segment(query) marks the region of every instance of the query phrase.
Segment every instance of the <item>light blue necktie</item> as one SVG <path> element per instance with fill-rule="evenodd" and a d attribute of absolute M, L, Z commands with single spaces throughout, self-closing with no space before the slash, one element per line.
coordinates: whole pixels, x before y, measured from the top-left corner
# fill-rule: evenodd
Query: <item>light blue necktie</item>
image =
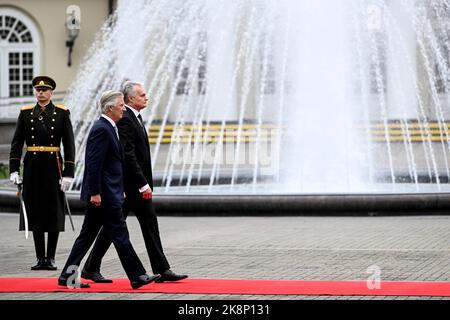
<path fill-rule="evenodd" d="M 114 129 L 118 140 L 120 140 L 117 126 L 114 126 Z"/>

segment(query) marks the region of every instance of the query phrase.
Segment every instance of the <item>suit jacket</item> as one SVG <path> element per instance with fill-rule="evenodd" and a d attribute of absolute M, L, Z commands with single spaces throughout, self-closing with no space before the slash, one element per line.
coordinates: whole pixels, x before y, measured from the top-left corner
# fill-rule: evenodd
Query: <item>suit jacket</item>
<path fill-rule="evenodd" d="M 148 183 L 153 190 L 153 184 L 151 163 L 150 148 L 147 134 L 140 122 L 129 108 L 128 106 L 121 120 L 119 120 L 117 124 L 121 141 L 124 151 L 125 156 L 124 177 L 125 192 L 130 193 L 139 193 L 139 189 Z"/>
<path fill-rule="evenodd" d="M 111 124 L 104 118 L 102 117 L 95 122 L 89 134 L 86 147 L 85 160 L 85 166 L 81 196 L 81 200 L 88 202 L 91 196 L 100 194 L 102 199 L 102 203 L 117 204 L 122 205 L 124 200 L 123 191 L 124 193 L 123 178 L 123 149 Z"/>

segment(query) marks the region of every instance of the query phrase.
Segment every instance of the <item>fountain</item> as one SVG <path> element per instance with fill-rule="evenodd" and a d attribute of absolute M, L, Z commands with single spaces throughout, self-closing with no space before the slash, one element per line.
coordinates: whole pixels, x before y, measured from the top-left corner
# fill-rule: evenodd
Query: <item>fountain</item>
<path fill-rule="evenodd" d="M 66 104 L 71 108 L 78 149 L 75 190 L 80 186 L 87 133 L 100 112 L 96 104 L 103 90 L 119 88 L 126 78 L 142 82 L 148 90 L 149 104 L 143 115 L 148 128 L 158 197 L 170 197 L 170 204 L 187 201 L 228 205 L 234 211 L 243 202 L 277 210 L 354 210 L 441 209 L 448 207 L 450 138 L 448 129 L 450 76 L 450 2 L 446 0 L 354 0 L 276 0 L 140 0 L 132 2 L 118 1 L 118 10 L 107 22 L 90 50 L 66 99 Z M 276 197 L 279 201 L 269 207 L 261 204 Z"/>

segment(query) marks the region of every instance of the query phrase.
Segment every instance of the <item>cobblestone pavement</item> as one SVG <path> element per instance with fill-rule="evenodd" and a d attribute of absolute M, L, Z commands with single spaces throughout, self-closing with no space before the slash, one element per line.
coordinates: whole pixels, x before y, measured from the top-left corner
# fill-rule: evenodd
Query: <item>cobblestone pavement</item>
<path fill-rule="evenodd" d="M 160 230 L 165 252 L 174 271 L 178 273 L 188 273 L 191 278 L 310 280 L 368 280 L 367 267 L 375 265 L 381 269 L 381 279 L 385 281 L 450 281 L 450 216 L 392 216 L 386 217 L 159 217 Z M 45 300 L 92 299 L 137 299 L 141 300 L 158 299 L 219 299 L 267 300 L 332 299 L 366 300 L 377 299 L 449 299 L 442 297 L 401 297 L 258 295 L 165 294 L 141 293 L 126 294 L 112 293 L 78 293 L 0 293 L 0 299 L 41 299 Z M 32 236 L 25 241 L 23 232 L 18 232 L 18 214 L 0 213 L 0 277 L 56 277 L 60 271 L 29 271 L 35 259 Z M 61 233 L 57 253 L 57 265 L 62 267 L 80 229 L 83 216 L 74 216 L 76 233 L 70 230 L 69 222 L 66 220 L 67 232 Z M 132 216 L 127 220 L 132 242 L 148 271 L 151 271 L 137 220 Z M 115 251 L 112 247 L 104 259 L 102 273 L 109 277 L 126 277 Z"/>

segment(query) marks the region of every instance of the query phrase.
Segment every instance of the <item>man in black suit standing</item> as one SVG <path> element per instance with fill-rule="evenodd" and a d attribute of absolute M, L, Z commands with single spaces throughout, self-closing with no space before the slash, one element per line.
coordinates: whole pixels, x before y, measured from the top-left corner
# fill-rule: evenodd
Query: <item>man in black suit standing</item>
<path fill-rule="evenodd" d="M 85 168 L 80 199 L 87 202 L 87 210 L 80 234 L 76 240 L 66 263 L 58 280 L 58 284 L 64 286 L 70 285 L 69 280 L 72 274 L 71 272 L 76 270 L 101 229 L 105 237 L 114 244 L 121 262 L 130 281 L 132 288 L 136 289 L 157 280 L 161 275 L 148 276 L 129 239 L 129 234 L 122 211 L 122 207 L 124 199 L 123 172 L 124 156 L 117 129 L 116 122 L 121 119 L 125 110 L 123 94 L 117 91 L 107 91 L 102 96 L 100 101 L 102 116 L 94 124 L 89 134 L 86 147 Z M 89 287 L 87 283 L 81 283 L 80 287 L 84 288 Z"/>
<path fill-rule="evenodd" d="M 153 184 L 149 142 L 147 133 L 141 117 L 140 111 L 147 106 L 148 99 L 141 83 L 127 81 L 122 88 L 126 105 L 126 110 L 122 118 L 117 124 L 121 141 L 125 152 L 125 165 L 124 180 L 126 196 L 123 210 L 125 219 L 130 211 L 134 212 L 140 224 L 150 262 L 154 274 L 162 274 L 155 282 L 176 281 L 184 279 L 189 276 L 174 273 L 171 269 L 163 250 L 160 238 L 157 217 L 152 202 L 152 196 Z M 107 282 L 100 272 L 101 261 L 111 243 L 103 230 L 99 235 L 82 271 L 81 277 L 98 282 Z"/>

